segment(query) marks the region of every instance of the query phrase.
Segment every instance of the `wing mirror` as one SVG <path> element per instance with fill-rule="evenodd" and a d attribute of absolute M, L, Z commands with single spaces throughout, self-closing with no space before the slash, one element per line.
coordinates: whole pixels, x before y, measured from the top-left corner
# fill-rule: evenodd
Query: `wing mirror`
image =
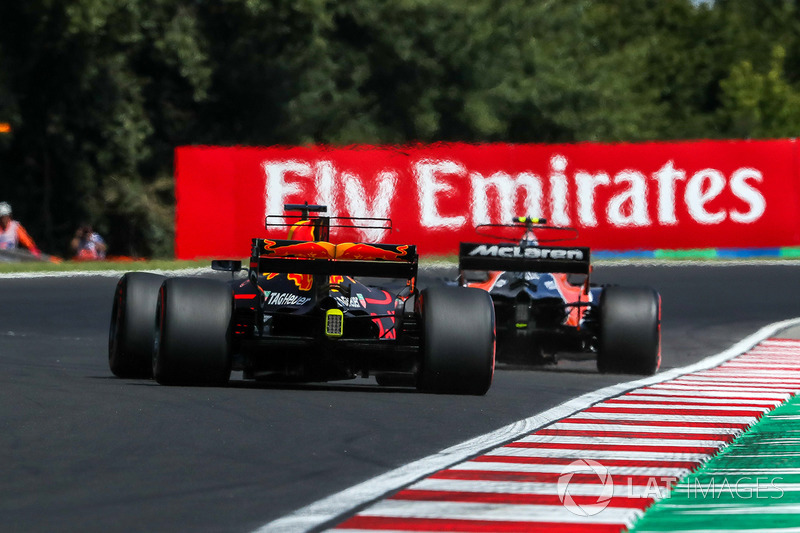
<path fill-rule="evenodd" d="M 219 271 L 224 271 L 234 273 L 238 272 L 242 270 L 242 260 L 212 260 L 211 266 L 212 270 Z"/>

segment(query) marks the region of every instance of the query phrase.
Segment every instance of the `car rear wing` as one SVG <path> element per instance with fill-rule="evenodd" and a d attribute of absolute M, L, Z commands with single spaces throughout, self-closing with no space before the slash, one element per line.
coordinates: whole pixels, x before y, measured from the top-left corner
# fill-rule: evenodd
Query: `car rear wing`
<path fill-rule="evenodd" d="M 459 251 L 459 270 L 483 270 L 552 273 L 590 274 L 590 249 L 586 247 L 559 247 L 509 244 L 461 243 Z"/>
<path fill-rule="evenodd" d="M 415 245 L 405 245 L 361 243 L 343 243 L 335 244 L 324 241 L 309 241 L 258 239 L 253 239 L 253 252 L 251 258 L 250 268 L 262 273 L 295 273 L 306 274 L 362 276 L 413 279 L 417 277 L 418 259 Z"/>

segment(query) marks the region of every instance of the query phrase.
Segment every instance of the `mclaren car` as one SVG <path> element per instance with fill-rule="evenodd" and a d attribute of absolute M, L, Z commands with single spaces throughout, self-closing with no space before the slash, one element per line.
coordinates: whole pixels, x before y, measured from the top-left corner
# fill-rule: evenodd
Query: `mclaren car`
<path fill-rule="evenodd" d="M 525 216 L 515 218 L 511 224 L 486 224 L 475 227 L 477 234 L 485 237 L 484 242 L 460 242 L 458 286 L 485 290 L 491 297 L 495 310 L 497 337 L 497 358 L 499 362 L 518 364 L 555 363 L 562 354 L 596 357 L 598 371 L 647 375 L 655 373 L 659 367 L 661 356 L 660 338 L 661 296 L 653 288 L 594 284 L 591 280 L 591 253 L 589 247 L 564 246 L 577 237 L 577 229 L 569 227 L 550 226 L 545 219 Z"/>

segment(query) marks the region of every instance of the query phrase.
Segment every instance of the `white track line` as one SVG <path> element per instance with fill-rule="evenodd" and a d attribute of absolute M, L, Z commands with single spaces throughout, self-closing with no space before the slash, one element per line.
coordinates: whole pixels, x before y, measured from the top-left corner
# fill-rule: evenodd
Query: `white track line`
<path fill-rule="evenodd" d="M 574 414 L 599 402 L 635 389 L 667 381 L 682 375 L 712 368 L 741 354 L 783 329 L 800 324 L 800 317 L 768 325 L 722 352 L 685 367 L 669 370 L 650 377 L 611 386 L 585 394 L 546 411 L 503 427 L 497 430 L 456 445 L 430 456 L 408 464 L 311 504 L 258 528 L 255 533 L 299 533 L 318 527 L 370 502 L 378 501 L 384 496 L 434 473 L 532 432 L 537 429 Z M 777 392 L 773 395 L 782 397 L 785 393 Z"/>
<path fill-rule="evenodd" d="M 421 490 L 508 494 L 557 495 L 557 483 L 531 482 L 509 482 L 454 480 L 425 479 L 409 487 L 410 490 Z M 600 496 L 605 489 L 604 485 L 598 483 L 590 484 L 570 483 L 570 495 Z M 619 497 L 632 496 L 640 496 L 644 488 L 638 485 L 617 483 L 613 486 L 614 490 L 613 496 Z M 640 475 L 658 478 L 663 477 L 670 479 L 681 477 L 689 472 L 688 470 L 668 469 L 649 469 L 657 472 L 646 472 Z M 615 476 L 623 474 L 608 472 Z M 668 472 L 662 474 L 661 471 Z"/>
<path fill-rule="evenodd" d="M 556 521 L 579 523 L 609 523 L 614 524 L 626 522 L 632 513 L 641 514 L 641 510 L 635 509 L 611 507 L 604 510 L 602 514 L 588 517 L 582 517 L 577 515 L 565 516 L 563 505 L 540 505 L 481 503 L 405 501 L 399 500 L 383 500 L 359 513 L 363 516 L 375 516 L 399 518 L 432 518 L 448 520 L 457 520 L 461 519 L 493 521 L 521 521 L 544 522 Z"/>
<path fill-rule="evenodd" d="M 92 277 L 106 277 L 121 278 L 128 270 L 99 270 L 97 271 L 69 271 L 35 272 L 0 273 L 0 280 L 5 279 L 28 279 L 51 278 Z M 210 267 L 210 261 L 209 266 L 175 270 L 130 270 L 130 272 L 144 272 L 170 276 L 193 276 L 207 274 L 214 272 Z"/>
<path fill-rule="evenodd" d="M 704 426 L 687 426 L 677 425 L 673 426 L 649 425 L 627 425 L 576 423 L 555 423 L 547 426 L 547 429 L 563 431 L 587 431 L 598 432 L 596 431 L 608 432 L 612 431 L 634 433 L 642 433 L 646 432 L 657 433 L 670 433 L 668 432 L 687 434 L 695 433 L 702 434 L 739 434 L 741 430 L 731 427 L 720 427 L 712 425 Z"/>
<path fill-rule="evenodd" d="M 518 439 L 516 443 L 533 443 L 545 445 L 579 444 L 586 445 L 631 445 L 660 447 L 665 446 L 675 447 L 680 446 L 689 447 L 687 446 L 704 447 L 719 446 L 720 442 L 726 442 L 725 440 L 685 439 L 675 439 L 649 438 L 645 435 L 640 434 L 635 437 L 613 437 L 592 435 L 588 436 L 570 436 L 534 434 Z"/>
<path fill-rule="evenodd" d="M 565 465 L 555 464 L 535 464 L 490 462 L 486 461 L 487 457 L 480 461 L 466 461 L 452 466 L 448 471 L 471 471 L 494 472 L 505 472 L 553 474 L 563 474 Z M 669 476 L 678 477 L 690 471 L 688 468 L 664 466 L 652 467 L 620 466 L 610 465 L 605 468 L 611 476 L 643 476 L 664 477 Z M 434 478 L 425 478 L 411 487 L 416 487 L 427 480 L 431 480 Z M 511 485 L 525 483 L 520 481 L 514 481 Z"/>

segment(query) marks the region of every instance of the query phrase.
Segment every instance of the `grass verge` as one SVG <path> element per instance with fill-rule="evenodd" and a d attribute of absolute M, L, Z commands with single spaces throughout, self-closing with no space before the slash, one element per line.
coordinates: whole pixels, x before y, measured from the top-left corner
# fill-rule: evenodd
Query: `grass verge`
<path fill-rule="evenodd" d="M 77 262 L 65 261 L 60 263 L 40 262 L 0 262 L 0 273 L 62 272 L 79 271 L 103 271 L 116 270 L 124 272 L 130 271 L 163 270 L 176 270 L 206 267 L 210 267 L 210 260 L 181 261 L 175 260 L 144 260 L 140 261 L 127 261 L 123 262 L 109 261 L 81 261 Z"/>

